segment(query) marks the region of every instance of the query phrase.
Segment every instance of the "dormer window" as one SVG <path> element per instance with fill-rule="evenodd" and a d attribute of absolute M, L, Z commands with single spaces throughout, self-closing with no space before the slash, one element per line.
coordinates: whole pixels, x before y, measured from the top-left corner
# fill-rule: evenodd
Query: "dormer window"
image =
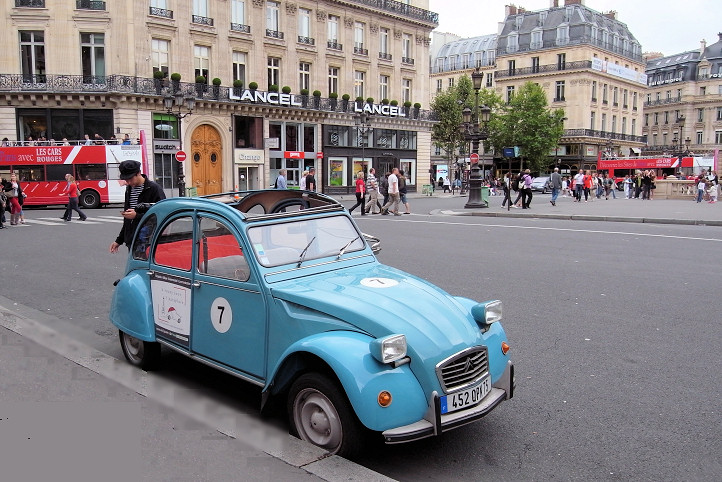
<path fill-rule="evenodd" d="M 517 33 L 513 33 L 508 36 L 507 41 L 507 52 L 509 53 L 518 51 L 518 35 Z"/>
<path fill-rule="evenodd" d="M 524 18 L 522 15 L 518 15 L 515 19 L 515 21 L 516 29 L 519 30 L 522 26 Z"/>
<path fill-rule="evenodd" d="M 566 6 L 565 10 L 564 21 L 566 22 L 570 22 L 573 14 L 574 7 L 572 6 Z"/>
<path fill-rule="evenodd" d="M 548 12 L 547 11 L 543 11 L 539 13 L 538 21 L 538 25 L 541 26 L 543 26 L 546 20 Z"/>

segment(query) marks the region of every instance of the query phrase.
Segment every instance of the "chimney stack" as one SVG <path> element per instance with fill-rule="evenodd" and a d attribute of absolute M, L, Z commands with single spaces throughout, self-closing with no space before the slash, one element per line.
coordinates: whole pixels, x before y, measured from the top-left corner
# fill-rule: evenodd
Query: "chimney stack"
<path fill-rule="evenodd" d="M 700 41 L 700 55 L 703 55 L 707 45 L 705 38 Z"/>
<path fill-rule="evenodd" d="M 505 13 L 507 17 L 511 15 L 516 15 L 517 13 L 517 8 L 515 5 L 511 4 L 512 5 L 506 5 L 505 8 Z"/>
<path fill-rule="evenodd" d="M 603 14 L 603 15 L 613 20 L 617 20 L 616 19 L 617 12 L 613 10 L 610 11 Z"/>
<path fill-rule="evenodd" d="M 583 0 L 565 0 L 564 4 L 565 6 L 574 5 L 583 5 Z"/>
<path fill-rule="evenodd" d="M 550 8 L 555 8 L 559 7 L 559 0 L 550 0 Z"/>

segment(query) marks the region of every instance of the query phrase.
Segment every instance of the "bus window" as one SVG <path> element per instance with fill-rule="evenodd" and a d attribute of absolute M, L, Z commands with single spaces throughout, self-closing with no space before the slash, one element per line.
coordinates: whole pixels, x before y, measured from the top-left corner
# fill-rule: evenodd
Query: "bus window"
<path fill-rule="evenodd" d="M 16 174 L 18 179 L 23 182 L 32 181 L 45 181 L 44 167 L 35 165 L 36 166 L 14 166 L 13 170 Z"/>
<path fill-rule="evenodd" d="M 72 169 L 73 168 L 72 164 L 63 164 L 59 165 L 47 165 L 46 178 L 47 181 L 65 181 L 66 174 L 73 174 Z"/>
<path fill-rule="evenodd" d="M 83 180 L 102 180 L 106 179 L 106 169 L 105 165 L 101 164 L 77 164 L 76 167 L 76 180 L 82 181 Z"/>

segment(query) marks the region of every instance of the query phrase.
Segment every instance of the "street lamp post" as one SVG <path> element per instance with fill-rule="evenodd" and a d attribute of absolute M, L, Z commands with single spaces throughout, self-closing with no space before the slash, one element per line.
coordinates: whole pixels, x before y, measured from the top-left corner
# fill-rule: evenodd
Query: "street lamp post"
<path fill-rule="evenodd" d="M 462 111 L 464 132 L 464 139 L 471 143 L 472 149 L 471 163 L 472 163 L 469 181 L 469 198 L 464 208 L 481 208 L 488 207 L 488 204 L 482 201 L 483 170 L 479 165 L 479 143 L 484 140 L 488 139 L 488 130 L 487 125 L 490 117 L 491 109 L 485 105 L 479 108 L 478 101 L 484 73 L 477 68 L 472 74 L 472 80 L 475 93 L 475 102 L 472 120 L 472 111 L 467 107 Z M 480 129 L 480 121 L 483 127 Z M 478 115 L 481 110 L 481 117 Z"/>
<path fill-rule="evenodd" d="M 370 122 L 370 115 L 366 113 L 362 113 L 354 118 L 355 123 L 358 133 L 358 137 L 361 143 L 362 151 L 362 168 L 366 161 L 365 158 L 365 149 L 368 138 L 368 134 L 372 132 L 373 128 Z"/>
<path fill-rule="evenodd" d="M 192 96 L 185 96 L 179 89 L 174 95 L 166 94 L 163 99 L 164 107 L 169 115 L 174 115 L 178 121 L 179 150 L 182 150 L 182 140 L 181 125 L 180 121 L 184 118 L 192 114 L 195 107 L 195 98 Z M 185 186 L 183 162 L 179 162 L 178 171 L 178 181 L 179 197 L 185 197 Z M 184 106 L 187 112 L 181 113 Z M 177 112 L 173 111 L 173 107 L 177 107 Z"/>

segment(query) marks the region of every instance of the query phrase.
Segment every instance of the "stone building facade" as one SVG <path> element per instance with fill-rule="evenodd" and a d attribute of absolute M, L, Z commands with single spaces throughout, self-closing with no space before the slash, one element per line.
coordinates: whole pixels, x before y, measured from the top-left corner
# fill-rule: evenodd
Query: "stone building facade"
<path fill-rule="evenodd" d="M 6 53 L 0 60 L 0 137 L 21 140 L 32 137 L 81 139 L 85 133 L 147 140 L 148 172 L 171 194 L 178 190 L 179 174 L 185 173 L 187 185 L 201 194 L 270 186 L 281 168 L 288 169 L 291 186 L 297 183 L 304 169 L 315 167 L 318 184 L 326 192 L 350 192 L 355 171 L 375 166 L 379 171 L 398 166 L 409 172 L 413 187 L 420 172 L 424 181 L 429 168 L 431 117 L 424 104 L 428 98 L 429 35 L 438 23 L 438 15 L 428 10 L 428 0 L 378 2 L 371 0 L 135 0 L 119 1 L 81 0 L 0 0 L 6 27 L 0 33 Z M 370 114 L 367 128 L 356 127 L 360 113 Z M 181 148 L 188 153 L 186 161 L 178 163 L 173 154 Z"/>

